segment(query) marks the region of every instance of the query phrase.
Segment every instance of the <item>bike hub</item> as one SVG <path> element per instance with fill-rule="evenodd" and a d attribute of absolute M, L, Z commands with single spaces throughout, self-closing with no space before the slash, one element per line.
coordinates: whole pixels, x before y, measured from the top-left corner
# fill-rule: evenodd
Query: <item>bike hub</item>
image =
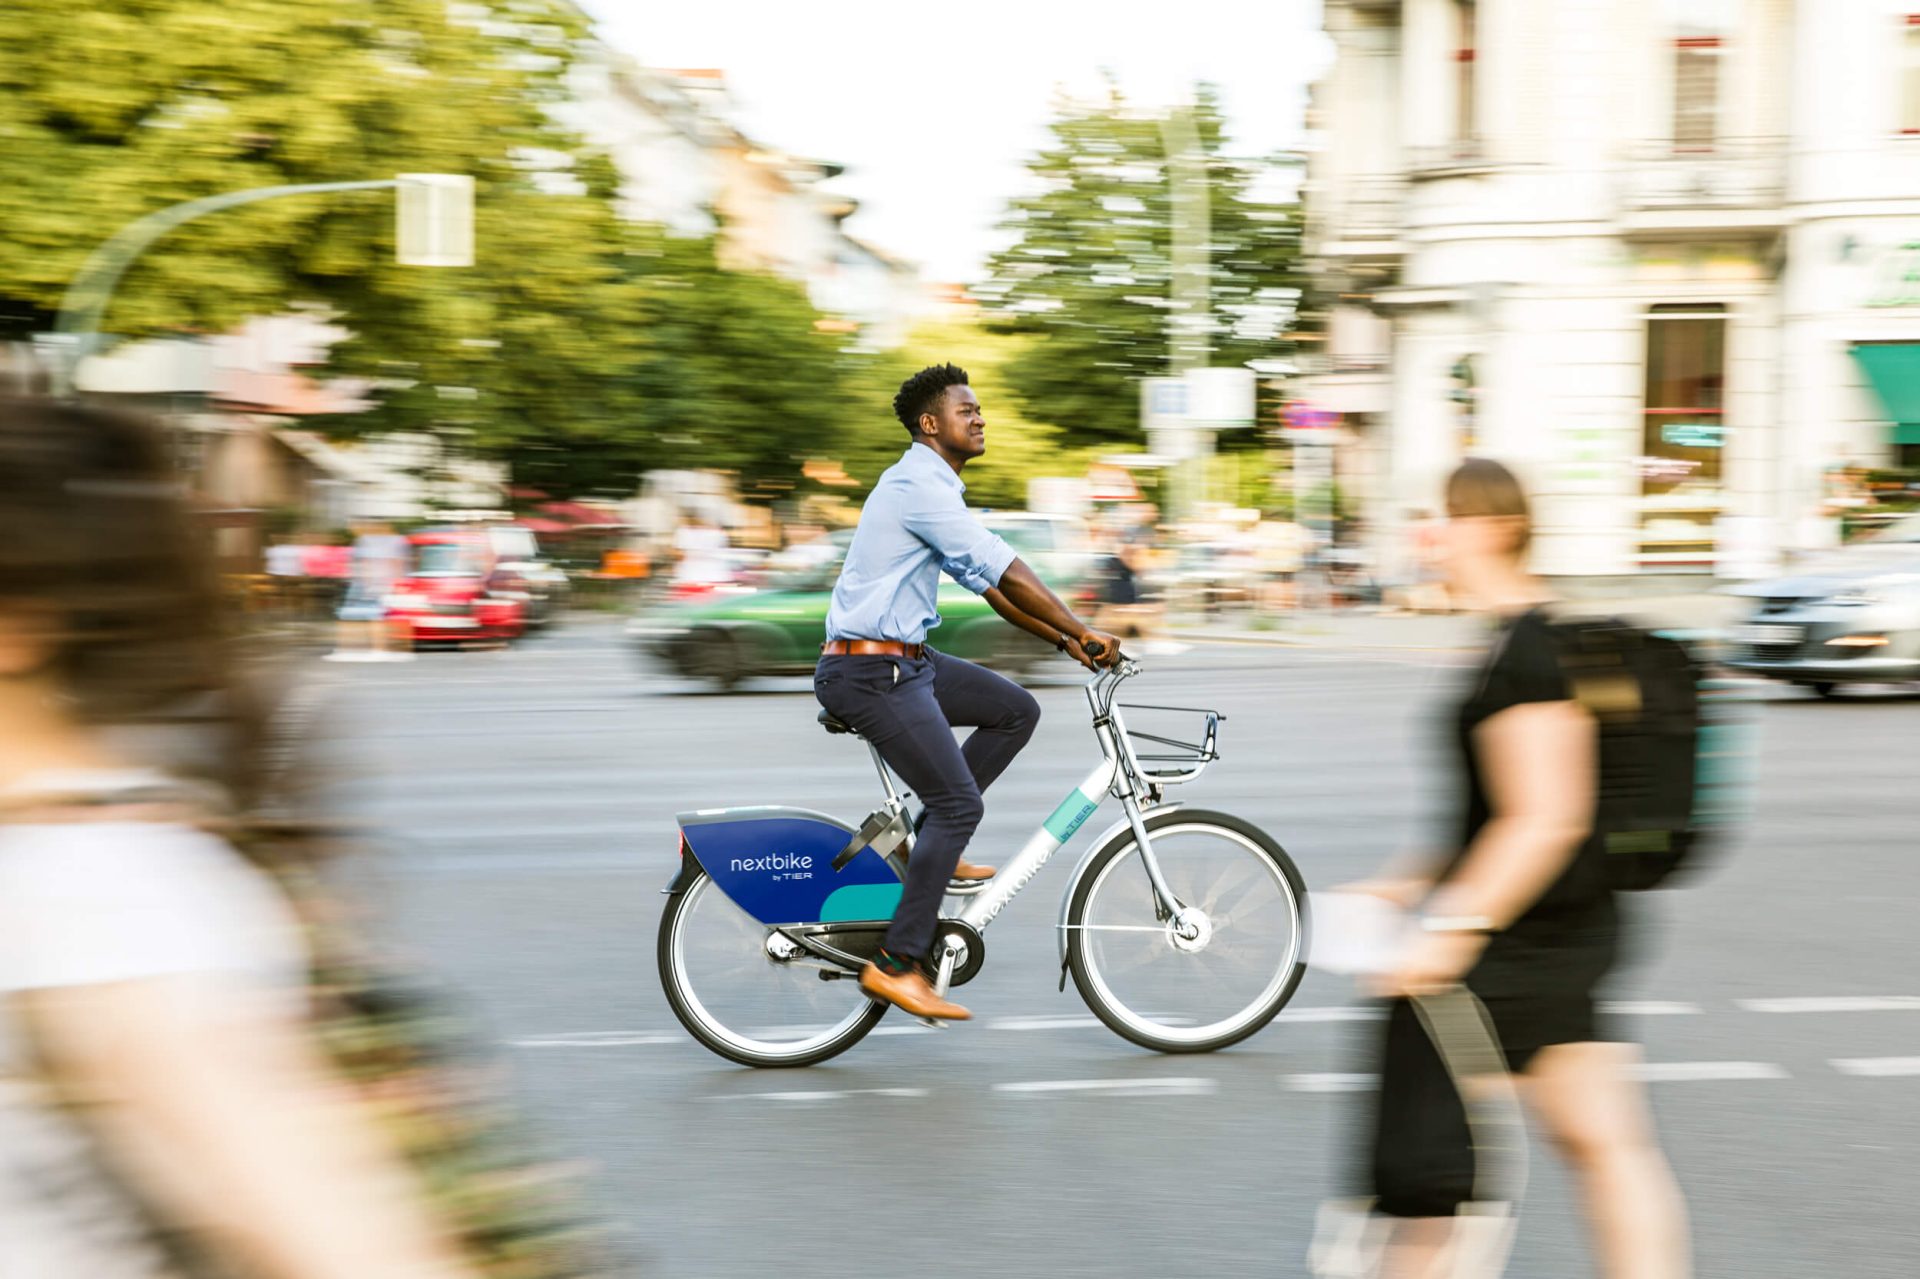
<path fill-rule="evenodd" d="M 1198 953 L 1205 950 L 1210 943 L 1214 933 L 1214 927 L 1210 918 L 1205 911 L 1190 906 L 1181 908 L 1166 924 L 1169 942 L 1177 950 L 1187 953 Z"/>

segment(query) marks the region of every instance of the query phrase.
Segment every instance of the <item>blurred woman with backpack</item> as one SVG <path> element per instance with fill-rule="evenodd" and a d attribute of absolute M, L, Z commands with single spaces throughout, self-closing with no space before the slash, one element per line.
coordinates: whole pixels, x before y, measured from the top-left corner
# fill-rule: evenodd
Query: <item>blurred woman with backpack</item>
<path fill-rule="evenodd" d="M 1598 1012 L 1595 992 L 1619 960 L 1621 928 L 1596 819 L 1599 767 L 1597 722 L 1573 698 L 1544 609 L 1552 595 L 1525 565 L 1531 532 L 1529 504 L 1515 475 L 1499 463 L 1474 459 L 1462 464 L 1448 480 L 1439 554 L 1452 592 L 1497 623 L 1497 632 L 1449 727 L 1459 765 L 1461 821 L 1448 854 L 1352 887 L 1418 913 L 1419 927 L 1376 988 L 1389 999 L 1377 1120 L 1369 1160 L 1375 1212 L 1396 1220 L 1385 1274 L 1412 1277 L 1449 1274 L 1451 1221 L 1475 1199 L 1475 1142 L 1460 1095 L 1419 1001 L 1465 987 L 1527 1104 L 1578 1179 L 1604 1274 L 1611 1279 L 1677 1279 L 1690 1271 L 1685 1204 L 1656 1140 L 1643 1088 L 1629 1073 L 1639 1055 Z"/>
<path fill-rule="evenodd" d="M 247 821 L 269 753 L 237 679 L 217 582 L 158 433 L 141 421 L 71 404 L 0 399 L 0 1273 L 14 1279 L 477 1279 L 499 1272 L 408 1155 L 406 1130 L 464 1157 L 461 1125 L 434 1122 L 421 1089 L 434 1081 L 394 1016 L 344 1016 L 357 980 L 318 940 L 333 925 L 299 907 L 303 874 L 287 840 L 235 840 L 267 828 Z M 519 1250 L 516 1275 L 557 1275 L 528 1257 L 521 1222 L 494 1217 L 484 1227 Z M 442 1180 L 465 1200 L 503 1201 L 464 1168 Z"/>

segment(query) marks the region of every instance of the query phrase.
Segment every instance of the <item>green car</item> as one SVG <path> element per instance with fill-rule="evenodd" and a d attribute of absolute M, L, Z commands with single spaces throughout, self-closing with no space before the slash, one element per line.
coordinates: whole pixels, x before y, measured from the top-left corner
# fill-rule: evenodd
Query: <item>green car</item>
<path fill-rule="evenodd" d="M 706 679 L 726 690 L 753 676 L 811 674 L 825 639 L 825 618 L 850 533 L 835 534 L 836 550 L 831 561 L 814 568 L 770 575 L 754 587 L 723 587 L 701 598 L 653 607 L 630 621 L 626 634 L 639 653 L 685 677 Z M 937 599 L 942 622 L 928 637 L 928 642 L 948 654 L 979 662 L 1014 677 L 1056 654 L 1048 645 L 1002 621 L 983 598 L 943 578 Z M 1084 525 L 1074 517 L 1016 512 L 981 513 L 982 522 L 1006 540 L 1060 594 L 1077 608 L 1091 607 L 1093 583 Z"/>

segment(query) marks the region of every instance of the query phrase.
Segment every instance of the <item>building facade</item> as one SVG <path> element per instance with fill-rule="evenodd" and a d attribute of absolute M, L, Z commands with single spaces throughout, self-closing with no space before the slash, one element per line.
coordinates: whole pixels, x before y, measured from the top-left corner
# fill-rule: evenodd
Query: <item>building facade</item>
<path fill-rule="evenodd" d="M 722 266 L 779 275 L 805 285 L 813 304 L 856 331 L 868 346 L 896 346 L 926 305 L 916 270 L 851 236 L 843 225 L 859 204 L 831 185 L 842 165 L 800 156 L 757 142 L 737 128 L 724 75 L 719 70 L 647 68 L 594 39 L 579 48 L 566 99 L 553 110 L 557 120 L 607 152 L 622 180 L 619 205 L 627 218 L 659 224 L 678 234 L 717 234 Z"/>
<path fill-rule="evenodd" d="M 1536 495 L 1536 566 L 1555 575 L 1606 577 L 1674 573 L 1756 576 L 1829 534 L 1818 514 L 1833 467 L 1920 465 L 1920 0 L 1326 0 L 1326 25 L 1336 58 L 1312 99 L 1318 142 L 1308 168 L 1309 254 L 1330 314 L 1324 353 L 1301 383 L 1301 397 L 1344 416 L 1376 537 L 1388 542 L 1414 510 L 1433 506 L 1439 479 L 1460 456 L 1476 451 L 1518 464 Z"/>

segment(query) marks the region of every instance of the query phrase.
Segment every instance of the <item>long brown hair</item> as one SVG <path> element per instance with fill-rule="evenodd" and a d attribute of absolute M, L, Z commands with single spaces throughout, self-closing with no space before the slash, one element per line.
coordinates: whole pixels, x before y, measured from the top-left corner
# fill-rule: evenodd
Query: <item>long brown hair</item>
<path fill-rule="evenodd" d="M 0 397 L 0 609 L 28 618 L 50 636 L 49 673 L 79 719 L 96 725 L 143 726 L 191 721 L 202 734 L 200 775 L 219 783 L 242 804 L 251 803 L 260 721 L 239 668 L 235 637 L 203 530 L 197 527 L 160 429 L 143 418 L 82 404 L 38 398 Z"/>
<path fill-rule="evenodd" d="M 1518 519 L 1519 531 L 1513 549 L 1514 555 L 1524 555 L 1531 541 L 1532 521 L 1530 505 L 1520 480 L 1507 466 L 1488 458 L 1467 458 L 1451 473 L 1445 487 L 1445 503 L 1448 516 L 1454 518 L 1490 517 Z"/>

